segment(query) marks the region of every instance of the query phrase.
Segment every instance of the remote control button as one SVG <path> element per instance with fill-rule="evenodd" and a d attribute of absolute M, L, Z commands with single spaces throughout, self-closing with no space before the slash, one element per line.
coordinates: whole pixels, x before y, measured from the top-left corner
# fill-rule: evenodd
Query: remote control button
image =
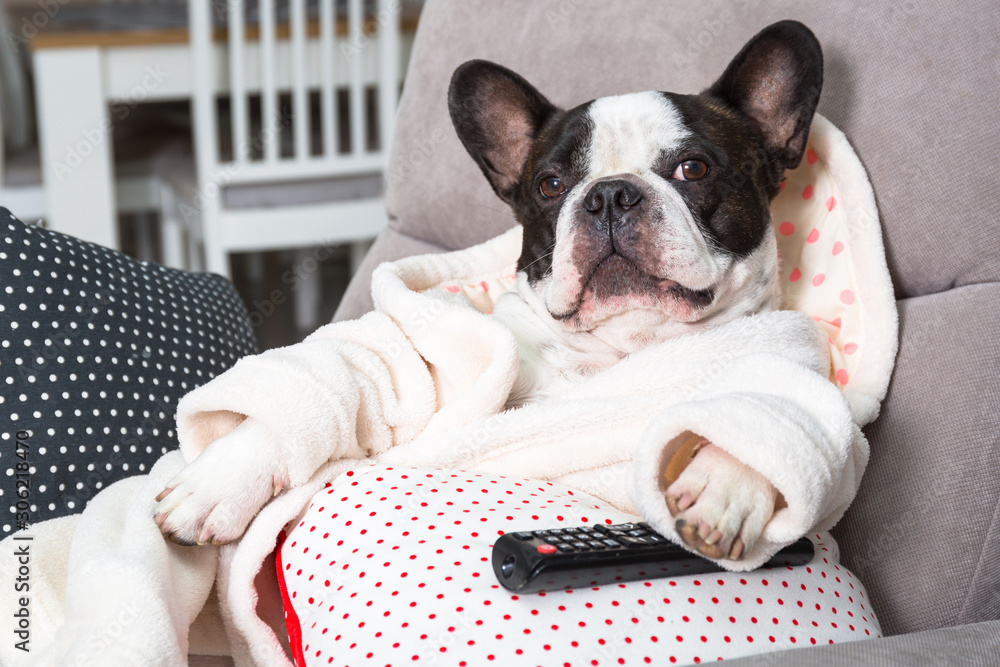
<path fill-rule="evenodd" d="M 537 550 L 539 553 L 546 554 L 551 554 L 557 552 L 557 547 L 553 545 L 549 544 L 542 544 L 537 546 Z"/>
<path fill-rule="evenodd" d="M 593 548 L 603 550 L 605 546 L 602 541 L 595 540 L 591 540 L 586 543 Z"/>
<path fill-rule="evenodd" d="M 637 530 L 633 530 L 627 531 L 627 534 L 634 537 L 640 537 L 646 535 L 646 531 L 639 529 L 635 529 Z"/>
<path fill-rule="evenodd" d="M 533 531 L 533 535 L 538 538 L 544 538 L 548 536 L 549 535 L 549 531 L 545 530 L 539 530 L 537 531 Z"/>
<path fill-rule="evenodd" d="M 572 552 L 577 550 L 568 544 L 562 543 L 557 545 L 556 544 L 558 551 L 563 552 Z"/>
<path fill-rule="evenodd" d="M 562 530 L 564 534 L 572 534 L 577 533 L 578 529 L 574 527 L 566 527 L 568 528 L 563 528 Z"/>
<path fill-rule="evenodd" d="M 529 532 L 516 532 L 511 534 L 517 539 L 523 541 L 528 541 L 533 539 L 533 535 Z"/>
<path fill-rule="evenodd" d="M 564 532 L 563 529 L 559 528 L 554 528 L 556 529 L 550 529 L 549 532 L 552 535 L 560 535 Z"/>
<path fill-rule="evenodd" d="M 625 535 L 617 538 L 628 547 L 631 548 L 643 547 L 648 546 L 649 543 L 643 538 L 633 537 Z"/>
<path fill-rule="evenodd" d="M 622 545 L 614 539 L 606 538 L 601 540 L 605 545 L 611 548 L 620 548 Z"/>
<path fill-rule="evenodd" d="M 544 537 L 544 541 L 549 544 L 558 544 L 563 542 L 562 538 L 556 536 Z"/>
<path fill-rule="evenodd" d="M 607 530 L 618 531 L 626 531 L 635 530 L 638 526 L 632 523 L 625 523 L 623 524 L 619 524 L 606 526 Z"/>
<path fill-rule="evenodd" d="M 578 549 L 585 550 L 588 548 L 586 543 L 579 541 L 575 541 L 577 542 L 572 542 L 571 545 L 572 546 Z"/>
<path fill-rule="evenodd" d="M 666 540 L 664 537 L 656 533 L 650 533 L 645 537 L 655 543 L 665 542 Z"/>

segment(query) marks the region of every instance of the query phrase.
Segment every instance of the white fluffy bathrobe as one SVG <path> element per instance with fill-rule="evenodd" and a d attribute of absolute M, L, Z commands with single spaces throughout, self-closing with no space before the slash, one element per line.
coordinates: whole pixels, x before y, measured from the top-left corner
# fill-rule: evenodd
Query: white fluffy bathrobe
<path fill-rule="evenodd" d="M 469 250 L 384 264 L 372 276 L 375 311 L 356 321 L 326 325 L 300 344 L 248 358 L 180 401 L 178 417 L 182 456 L 189 461 L 248 416 L 265 424 L 286 452 L 292 486 L 263 509 L 240 542 L 224 547 L 180 547 L 164 541 L 152 521 L 154 497 L 182 464 L 179 453 L 167 454 L 148 475 L 121 481 L 96 496 L 82 515 L 52 521 L 34 528 L 33 653 L 29 658 L 0 645 L 0 663 L 14 664 L 183 664 L 186 653 L 232 651 L 239 664 L 286 665 L 280 638 L 281 610 L 268 557 L 283 526 L 297 517 L 311 496 L 343 471 L 375 461 L 495 472 L 561 482 L 643 517 L 664 534 L 676 536 L 659 481 L 671 438 L 686 430 L 694 430 L 770 479 L 788 502 L 766 526 L 761 540 L 742 562 L 723 561 L 729 569 L 750 569 L 805 533 L 831 527 L 853 499 L 868 458 L 868 445 L 859 427 L 876 417 L 895 355 L 896 315 L 872 195 L 862 168 L 841 134 L 818 117 L 809 146 L 823 160 L 808 159 L 809 193 L 826 212 L 814 228 L 842 240 L 824 254 L 846 261 L 851 307 L 841 288 L 835 327 L 822 312 L 821 295 L 804 296 L 792 304 L 815 312 L 781 311 L 753 316 L 656 345 L 546 401 L 502 412 L 519 363 L 512 333 L 447 286 L 480 284 L 510 274 L 520 250 L 520 228 Z M 844 357 L 840 330 L 855 332 Z M 817 263 L 801 253 L 795 272 Z M 811 252 L 816 240 L 812 233 L 803 246 Z M 12 563 L 2 560 L 3 576 Z"/>

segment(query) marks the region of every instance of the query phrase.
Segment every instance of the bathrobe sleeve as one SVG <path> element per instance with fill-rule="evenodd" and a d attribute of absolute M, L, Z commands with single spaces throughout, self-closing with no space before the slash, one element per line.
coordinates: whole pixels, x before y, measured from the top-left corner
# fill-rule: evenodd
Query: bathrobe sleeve
<path fill-rule="evenodd" d="M 373 273 L 373 295 L 377 310 L 357 320 L 325 325 L 301 343 L 243 359 L 223 374 L 185 396 L 178 404 L 177 421 L 182 454 L 189 462 L 215 440 L 230 432 L 248 418 L 261 422 L 281 449 L 293 487 L 306 482 L 326 461 L 374 457 L 420 436 L 438 433 L 501 412 L 518 371 L 517 345 L 511 331 L 467 303 L 453 300 L 445 293 L 419 291 L 436 280 L 434 272 L 452 274 L 477 258 L 449 261 L 432 256 L 395 264 L 383 264 Z"/>
<path fill-rule="evenodd" d="M 353 321 L 325 325 L 300 343 L 242 359 L 228 371 L 190 393 L 179 402 L 177 416 L 181 451 L 189 462 L 215 440 L 230 432 L 247 418 L 261 422 L 284 451 L 292 486 L 304 483 L 323 463 L 331 459 L 371 457 L 417 435 L 431 419 L 437 407 L 436 392 L 430 368 L 393 319 L 378 311 Z"/>
<path fill-rule="evenodd" d="M 788 505 L 775 513 L 756 546 L 741 561 L 719 560 L 728 570 L 750 570 L 766 562 L 775 552 L 813 530 L 825 530 L 836 523 L 853 498 L 868 460 L 868 445 L 842 392 L 817 370 L 784 355 L 765 353 L 738 356 L 713 380 L 705 384 L 696 395 L 663 411 L 648 427 L 640 443 L 632 470 L 629 493 L 641 515 L 659 531 L 678 539 L 673 520 L 664 501 L 663 470 L 681 442 L 677 437 L 687 431 L 699 434 L 766 477 L 782 494 Z"/>

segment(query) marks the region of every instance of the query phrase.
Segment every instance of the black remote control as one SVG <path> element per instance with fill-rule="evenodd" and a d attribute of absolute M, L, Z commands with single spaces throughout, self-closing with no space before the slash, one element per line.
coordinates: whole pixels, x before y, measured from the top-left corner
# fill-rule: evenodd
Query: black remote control
<path fill-rule="evenodd" d="M 586 526 L 508 533 L 500 536 L 493 547 L 492 564 L 499 583 L 509 590 L 522 593 L 560 590 L 655 578 L 725 571 L 713 562 L 691 553 L 672 543 L 643 523 Z M 806 565 L 812 560 L 814 553 L 813 543 L 805 537 L 777 553 L 764 567 Z"/>

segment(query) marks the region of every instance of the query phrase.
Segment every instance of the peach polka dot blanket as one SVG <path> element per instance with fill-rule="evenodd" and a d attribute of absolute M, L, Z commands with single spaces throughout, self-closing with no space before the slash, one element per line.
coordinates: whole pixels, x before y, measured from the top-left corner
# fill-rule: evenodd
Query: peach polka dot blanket
<path fill-rule="evenodd" d="M 821 115 L 815 116 L 805 157 L 798 168 L 786 172 L 786 179 L 772 206 L 772 219 L 778 242 L 784 308 L 809 313 L 826 334 L 831 354 L 830 377 L 841 387 L 863 421 L 873 419 L 878 410 L 871 399 L 882 394 L 889 379 L 897 345 L 897 316 L 893 291 L 885 261 L 878 215 L 873 195 L 863 168 L 843 134 Z"/>

